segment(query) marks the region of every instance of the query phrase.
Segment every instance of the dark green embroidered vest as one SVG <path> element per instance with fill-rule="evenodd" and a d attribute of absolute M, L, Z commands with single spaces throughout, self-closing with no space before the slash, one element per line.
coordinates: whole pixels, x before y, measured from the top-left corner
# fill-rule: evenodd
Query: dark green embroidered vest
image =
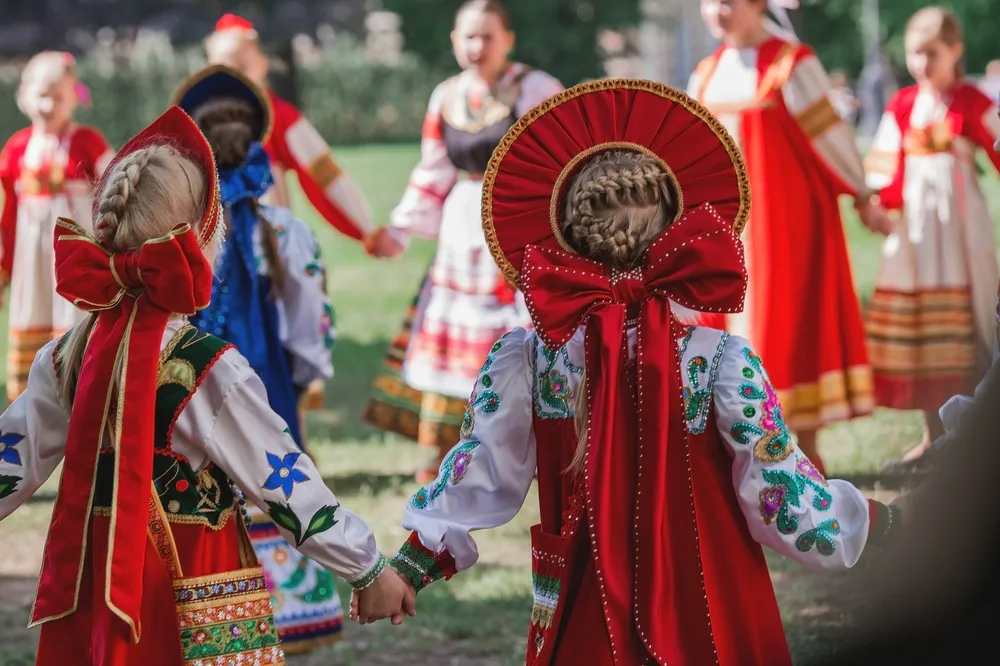
<path fill-rule="evenodd" d="M 160 356 L 157 380 L 154 443 L 153 480 L 169 522 L 202 524 L 216 530 L 223 527 L 233 511 L 235 498 L 228 477 L 211 462 L 197 473 L 186 458 L 171 449 L 171 437 L 176 420 L 210 368 L 229 345 L 216 337 L 204 333 L 186 324 L 172 339 Z M 109 515 L 114 471 L 114 450 L 104 448 L 99 455 L 93 506 L 94 514 Z M 60 351 L 69 335 L 57 342 L 56 355 L 57 373 L 61 374 Z"/>

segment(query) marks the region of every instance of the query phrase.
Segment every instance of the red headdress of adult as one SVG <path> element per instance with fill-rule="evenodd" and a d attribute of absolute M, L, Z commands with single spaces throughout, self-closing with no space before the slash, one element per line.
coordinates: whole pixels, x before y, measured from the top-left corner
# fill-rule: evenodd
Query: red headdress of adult
<path fill-rule="evenodd" d="M 209 304 L 213 271 L 201 249 L 213 236 L 220 216 L 218 185 L 211 147 L 189 116 L 174 106 L 124 146 L 106 171 L 105 179 L 114 173 L 116 165 L 138 150 L 157 144 L 169 144 L 201 167 L 209 184 L 207 205 L 200 220 L 179 220 L 170 233 L 125 253 L 101 246 L 89 232 L 69 219 L 58 219 L 54 243 L 57 292 L 85 311 L 99 313 L 82 363 L 69 424 L 62 477 L 44 553 L 32 625 L 71 615 L 77 607 L 88 536 L 98 454 L 108 437 L 115 453 L 106 567 L 94 567 L 95 587 L 103 580 L 104 600 L 110 610 L 130 627 L 133 639 L 139 641 L 143 570 L 152 482 L 153 432 L 157 367 L 161 340 L 170 315 L 191 315 Z"/>
<path fill-rule="evenodd" d="M 483 183 L 483 223 L 488 242 L 502 272 L 523 290 L 536 330 L 548 348 L 562 347 L 582 324 L 586 324 L 586 365 L 589 414 L 589 430 L 584 478 L 592 551 L 601 584 L 610 636 L 639 635 L 645 650 L 661 664 L 715 664 L 701 569 L 677 342 L 682 328 L 671 313 L 670 300 L 697 311 L 737 312 L 742 309 L 747 280 L 739 234 L 749 215 L 749 185 L 745 166 L 732 139 L 707 110 L 679 91 L 649 81 L 613 79 L 583 83 L 539 105 L 513 126 L 494 153 Z M 637 151 L 662 165 L 677 195 L 678 216 L 651 245 L 640 267 L 623 274 L 577 255 L 561 233 L 560 224 L 568 182 L 588 158 L 610 150 Z M 637 325 L 635 392 L 627 379 L 628 352 L 626 327 Z"/>

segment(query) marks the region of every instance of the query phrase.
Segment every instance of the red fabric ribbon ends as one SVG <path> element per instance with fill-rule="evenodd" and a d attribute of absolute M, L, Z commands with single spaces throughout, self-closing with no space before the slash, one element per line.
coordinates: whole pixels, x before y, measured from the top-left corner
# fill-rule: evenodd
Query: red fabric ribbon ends
<path fill-rule="evenodd" d="M 592 553 L 602 589 L 606 622 L 612 640 L 637 635 L 645 650 L 661 664 L 715 664 L 714 639 L 706 619 L 707 607 L 695 519 L 677 343 L 682 327 L 671 314 L 670 300 L 698 311 L 740 312 L 747 283 L 742 246 L 729 224 L 707 204 L 694 209 L 670 226 L 650 247 L 641 268 L 623 273 L 560 250 L 530 246 L 526 248 L 520 282 L 538 334 L 550 349 L 563 346 L 581 325 L 586 324 L 586 365 L 589 414 L 588 450 L 584 474 Z M 634 386 L 629 361 L 627 327 L 637 325 Z"/>
<path fill-rule="evenodd" d="M 62 477 L 44 554 L 32 624 L 67 616 L 76 611 L 83 559 L 86 551 L 98 452 L 107 436 L 116 451 L 106 569 L 95 568 L 96 586 L 103 581 L 105 603 L 112 612 L 130 627 L 134 641 L 139 640 L 145 541 L 147 537 L 148 502 L 152 481 L 153 435 L 157 365 L 163 333 L 171 314 L 190 315 L 209 304 L 213 272 L 190 225 L 179 225 L 166 236 L 148 241 L 135 252 L 110 254 L 87 231 L 69 220 L 60 219 L 56 225 L 54 247 L 58 293 L 86 311 L 99 314 L 83 360 L 70 418 Z"/>

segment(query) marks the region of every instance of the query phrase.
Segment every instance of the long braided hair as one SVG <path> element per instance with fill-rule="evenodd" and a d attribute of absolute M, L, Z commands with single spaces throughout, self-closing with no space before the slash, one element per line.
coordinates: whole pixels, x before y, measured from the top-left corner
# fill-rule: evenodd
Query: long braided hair
<path fill-rule="evenodd" d="M 567 193 L 564 213 L 561 224 L 563 235 L 571 247 L 582 256 L 604 264 L 614 269 L 626 271 L 636 267 L 641 261 L 650 244 L 673 220 L 677 211 L 677 197 L 673 190 L 668 173 L 659 162 L 644 154 L 630 151 L 613 150 L 591 158 L 571 179 Z M 575 396 L 575 421 L 579 442 L 568 471 L 580 473 L 586 450 L 588 411 L 585 374 Z"/>
<path fill-rule="evenodd" d="M 147 240 L 163 236 L 182 221 L 197 225 L 205 206 L 207 192 L 205 175 L 196 164 L 168 145 L 151 145 L 130 154 L 112 167 L 102 183 L 97 202 L 97 215 L 94 222 L 94 237 L 107 251 L 120 252 L 138 249 Z M 72 406 L 74 391 L 90 335 L 97 321 L 97 313 L 92 313 L 68 333 L 69 338 L 61 350 L 60 361 L 63 371 L 60 377 L 60 397 L 67 408 Z"/>

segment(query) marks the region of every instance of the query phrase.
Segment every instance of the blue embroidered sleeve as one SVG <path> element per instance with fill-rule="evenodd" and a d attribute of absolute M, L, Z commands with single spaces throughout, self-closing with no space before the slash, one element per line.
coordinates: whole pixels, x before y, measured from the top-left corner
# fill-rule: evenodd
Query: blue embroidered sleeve
<path fill-rule="evenodd" d="M 836 569 L 852 567 L 858 559 L 867 541 L 869 528 L 869 502 L 857 488 L 844 481 L 825 479 L 796 445 L 783 417 L 780 401 L 760 359 L 746 340 L 733 335 L 726 343 L 714 389 L 717 424 L 722 439 L 733 455 L 733 478 L 738 497 L 752 535 L 759 542 L 812 569 Z"/>
<path fill-rule="evenodd" d="M 418 490 L 405 507 L 403 526 L 417 534 L 420 542 L 432 553 L 439 555 L 445 551 L 453 558 L 458 572 L 467 568 L 479 558 L 476 546 L 469 533 L 474 530 L 492 528 L 508 522 L 520 510 L 533 479 L 536 465 L 532 418 L 532 385 L 529 378 L 533 334 L 516 328 L 496 343 L 484 363 L 468 405 L 461 430 L 461 439 L 442 462 L 437 479 Z"/>

